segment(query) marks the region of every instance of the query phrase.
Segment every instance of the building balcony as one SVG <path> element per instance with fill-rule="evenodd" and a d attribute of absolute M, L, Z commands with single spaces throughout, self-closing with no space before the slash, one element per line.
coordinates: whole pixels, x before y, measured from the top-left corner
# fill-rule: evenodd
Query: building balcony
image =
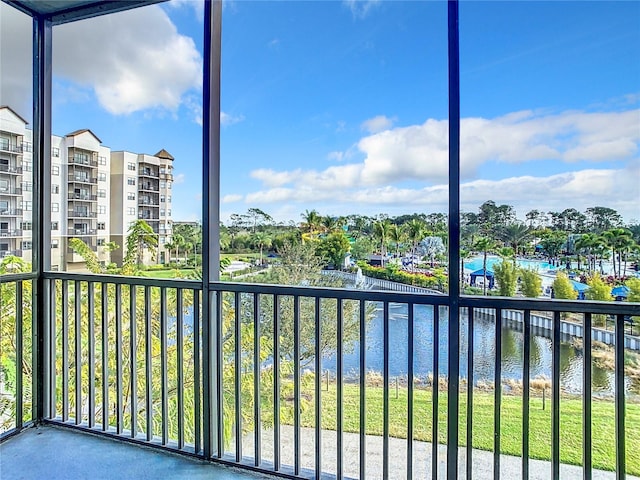
<path fill-rule="evenodd" d="M 23 173 L 23 169 L 21 165 L 13 164 L 0 164 L 0 174 L 5 174 L 20 175 Z"/>
<path fill-rule="evenodd" d="M 459 468 L 473 479 L 503 477 L 519 476 L 524 469 L 548 478 L 581 478 L 584 470 L 598 478 L 617 478 L 615 470 L 635 472 L 640 464 L 628 446 L 639 410 L 623 368 L 625 354 L 640 347 L 625 325 L 625 315 L 640 315 L 640 305 L 617 302 L 553 301 L 491 297 L 460 297 L 460 315 L 454 324 L 448 322 L 453 303 L 447 295 L 213 282 L 204 288 L 201 282 L 45 272 L 44 276 L 50 313 L 42 319 L 45 329 L 42 402 L 43 424 L 2 444 L 3 472 L 36 468 L 41 459 L 58 453 L 61 457 L 47 468 L 59 468 L 67 477 L 78 468 L 78 450 L 97 456 L 96 468 L 113 465 L 112 476 L 131 476 L 129 459 L 142 454 L 136 445 L 144 445 L 153 459 L 139 467 L 148 472 L 158 464 L 189 463 L 189 459 L 234 466 L 286 478 L 442 478 L 450 465 L 446 440 L 459 431 L 458 443 L 449 452 L 456 454 Z M 21 350 L 14 350 L 20 381 L 5 392 L 13 413 L 4 418 L 5 436 L 31 425 L 31 338 L 19 327 Z M 610 395 L 594 397 L 593 349 L 601 331 L 593 326 L 598 315 L 613 315 L 616 327 L 606 335 L 616 367 L 610 375 Z M 17 292 L 5 312 L 23 312 L 14 320 L 29 325 L 32 300 L 25 289 L 32 276 L 0 280 L 4 291 Z M 582 358 L 575 357 L 570 368 L 561 353 L 568 341 L 565 312 L 580 316 Z M 615 426 L 614 445 L 606 461 L 595 455 L 601 421 Z M 544 380 L 546 393 L 538 389 L 534 373 L 542 353 L 540 337 L 548 350 L 550 376 Z M 566 392 L 567 369 L 582 368 L 584 373 L 573 380 L 584 392 L 578 398 Z M 547 460 L 533 460 L 530 444 L 542 434 L 548 450 Z M 582 442 L 560 443 L 573 429 L 585 433 Z M 582 413 L 570 421 L 560 411 L 580 404 Z M 560 452 L 572 448 L 580 465 L 568 465 Z M 494 384 L 475 381 L 469 385 L 466 371 L 492 379 Z M 491 444 L 477 445 L 474 438 L 487 427 Z M 536 327 L 537 312 L 546 312 L 548 327 Z M 37 451 L 36 462 L 23 462 L 25 451 Z M 104 443 L 96 435 L 121 441 Z M 10 456 L 14 443 L 22 455 Z M 57 453 L 46 448 L 52 438 Z M 438 382 L 428 372 L 440 371 Z M 523 379 L 514 382 L 513 372 Z M 427 441 L 439 437 L 440 444 Z"/>
<path fill-rule="evenodd" d="M 92 177 L 81 175 L 73 175 L 73 174 L 68 176 L 68 179 L 69 183 L 93 184 L 97 184 L 98 180 L 97 181 L 97 177 Z"/>
<path fill-rule="evenodd" d="M 8 187 L 4 188 L 0 188 L 0 195 L 9 196 L 21 196 L 23 192 L 21 188 L 19 187 Z"/>
<path fill-rule="evenodd" d="M 139 213 L 138 216 L 139 219 L 148 220 L 159 220 L 159 216 L 158 214 L 154 212 L 155 213 Z"/>
<path fill-rule="evenodd" d="M 68 157 L 68 163 L 71 165 L 79 165 L 91 167 L 98 167 L 98 161 L 93 159 L 87 158 L 81 156 L 75 155 Z"/>
<path fill-rule="evenodd" d="M 154 207 L 159 208 L 159 200 L 157 199 L 144 199 L 140 198 L 138 204 L 141 205 L 147 206 L 147 208 L 152 208 Z"/>
<path fill-rule="evenodd" d="M 154 170 L 144 169 L 140 169 L 139 172 L 139 176 L 142 177 L 156 178 L 160 178 L 160 175 L 158 171 Z"/>
<path fill-rule="evenodd" d="M 23 231 L 19 229 L 0 229 L 0 237 L 22 237 Z"/>
<path fill-rule="evenodd" d="M 8 142 L 0 142 L 0 152 L 11 153 L 17 153 L 21 154 L 23 151 L 22 145 L 15 144 Z"/>
<path fill-rule="evenodd" d="M 17 208 L 10 208 L 6 209 L 0 210 L 0 215 L 3 216 L 14 216 L 18 217 L 23 215 L 23 209 Z"/>
<path fill-rule="evenodd" d="M 0 258 L 4 258 L 8 256 L 14 256 L 21 257 L 22 255 L 22 250 L 0 250 Z"/>
<path fill-rule="evenodd" d="M 94 229 L 88 229 L 90 228 L 84 229 L 74 229 L 72 228 L 68 230 L 68 234 L 71 236 L 75 236 L 79 235 L 83 236 L 88 235 L 96 235 L 98 230 Z"/>
<path fill-rule="evenodd" d="M 97 218 L 97 212 L 93 211 L 79 211 L 69 210 L 68 213 L 68 218 Z"/>
<path fill-rule="evenodd" d="M 140 192 L 145 191 L 155 192 L 159 192 L 159 184 L 153 183 L 144 182 L 140 182 L 139 186 L 139 190 Z"/>
<path fill-rule="evenodd" d="M 71 192 L 69 192 L 68 195 L 68 199 L 71 200 L 91 201 L 93 202 L 97 201 L 97 195 L 87 194 L 83 194 Z"/>

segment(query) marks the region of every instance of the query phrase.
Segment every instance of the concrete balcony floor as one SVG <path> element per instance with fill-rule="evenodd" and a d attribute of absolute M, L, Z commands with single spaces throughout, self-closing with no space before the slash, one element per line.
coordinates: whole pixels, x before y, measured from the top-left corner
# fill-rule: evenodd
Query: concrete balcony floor
<path fill-rule="evenodd" d="M 141 480 L 182 479 L 241 480 L 274 479 L 270 476 L 261 475 L 224 466 L 204 462 L 174 454 L 164 452 L 125 442 L 62 428 L 45 426 L 29 428 L 0 444 L 0 479 L 20 480 L 44 479 L 53 480 L 107 480 L 112 479 L 125 480 L 130 479 Z"/>

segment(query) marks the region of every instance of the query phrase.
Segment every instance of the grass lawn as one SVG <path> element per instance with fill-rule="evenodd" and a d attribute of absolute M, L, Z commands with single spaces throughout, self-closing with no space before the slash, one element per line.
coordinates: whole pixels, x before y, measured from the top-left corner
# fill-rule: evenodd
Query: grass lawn
<path fill-rule="evenodd" d="M 594 469 L 615 470 L 615 418 L 613 401 L 594 399 L 592 403 L 592 460 Z M 575 397 L 562 397 L 560 408 L 560 458 L 562 463 L 582 465 L 582 399 Z M 542 410 L 542 397 L 532 397 L 530 401 L 530 424 L 529 428 L 530 458 L 551 460 L 551 403 L 547 397 L 546 410 Z M 521 456 L 522 448 L 522 400 L 521 396 L 503 395 L 501 411 L 501 451 L 505 454 Z M 492 451 L 494 439 L 493 393 L 474 391 L 473 406 L 473 448 Z M 640 436 L 637 431 L 640 426 L 640 403 L 626 403 L 626 454 L 627 474 L 640 475 Z M 432 393 L 426 390 L 414 390 L 414 440 L 432 441 Z M 400 388 L 396 399 L 395 388 L 389 388 L 389 420 L 390 436 L 407 439 L 407 388 Z M 367 387 L 366 408 L 367 413 L 366 424 L 368 434 L 382 435 L 383 425 L 383 389 L 379 387 Z M 344 384 L 344 431 L 359 433 L 359 389 L 357 385 Z M 336 386 L 331 384 L 329 391 L 322 391 L 322 426 L 326 429 L 336 429 Z M 439 395 L 439 443 L 446 443 L 446 423 L 447 393 L 442 391 Z M 460 445 L 466 445 L 466 392 L 460 396 Z M 303 427 L 314 427 L 314 413 L 313 400 L 309 400 L 303 409 L 301 417 Z M 282 423 L 292 424 L 293 413 L 292 402 L 285 402 L 281 418 Z M 313 391 L 303 394 L 308 398 L 313 399 Z"/>
<path fill-rule="evenodd" d="M 193 273 L 194 269 L 190 268 L 186 268 L 182 269 L 150 270 L 141 272 L 141 275 L 145 277 L 169 279 L 177 278 L 176 273 L 177 271 L 182 276 L 179 278 L 185 278 L 189 276 Z"/>

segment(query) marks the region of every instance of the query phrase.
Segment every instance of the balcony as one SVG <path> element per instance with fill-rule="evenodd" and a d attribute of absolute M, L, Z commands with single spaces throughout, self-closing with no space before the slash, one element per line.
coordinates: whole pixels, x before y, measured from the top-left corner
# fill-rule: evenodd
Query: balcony
<path fill-rule="evenodd" d="M 4 209 L 0 210 L 0 215 L 5 216 L 14 216 L 18 217 L 23 215 L 23 209 L 17 208 L 6 208 L 8 209 Z"/>
<path fill-rule="evenodd" d="M 8 256 L 16 256 L 20 257 L 22 254 L 22 250 L 0 250 L 0 258 L 4 258 Z"/>
<path fill-rule="evenodd" d="M 0 237 L 21 237 L 23 232 L 21 231 L 23 230 L 15 229 L 0 229 Z"/>
<path fill-rule="evenodd" d="M 91 177 L 83 175 L 71 174 L 68 177 L 69 184 L 70 183 L 97 184 L 97 181 L 98 183 L 97 177 Z"/>
<path fill-rule="evenodd" d="M 139 176 L 142 177 L 159 178 L 160 176 L 159 172 L 157 170 L 153 170 L 144 168 L 139 169 Z"/>
<path fill-rule="evenodd" d="M 159 185 L 158 183 L 144 182 L 140 182 L 139 185 L 139 191 L 145 191 L 158 192 L 159 190 Z"/>
<path fill-rule="evenodd" d="M 22 145 L 13 144 L 8 142 L 0 142 L 0 152 L 17 153 L 21 154 L 23 151 Z"/>
<path fill-rule="evenodd" d="M 77 229 L 71 228 L 67 231 L 69 235 L 96 235 L 98 230 L 94 229 Z"/>
<path fill-rule="evenodd" d="M 4 173 L 17 175 L 21 175 L 23 171 L 21 164 L 20 166 L 15 164 L 0 164 L 0 173 Z"/>
<path fill-rule="evenodd" d="M 634 337 L 625 334 L 624 315 L 640 315 L 640 305 L 615 302 L 551 301 L 462 296 L 460 316 L 454 328 L 447 319 L 452 306 L 448 296 L 350 289 L 295 287 L 212 282 L 204 291 L 200 282 L 70 274 L 50 272 L 44 276 L 52 312 L 46 316 L 45 358 L 44 433 L 58 439 L 56 445 L 103 442 L 67 431 L 87 432 L 186 456 L 292 478 L 317 478 L 321 475 L 357 478 L 441 478 L 447 467 L 445 448 L 451 427 L 461 431 L 457 454 L 462 472 L 469 468 L 470 478 L 490 478 L 495 467 L 507 478 L 528 469 L 551 478 L 576 478 L 592 471 L 599 478 L 616 478 L 613 470 L 635 472 L 640 465 L 631 453 L 637 443 L 630 435 L 639 412 L 623 368 L 626 342 L 631 348 Z M 591 371 L 595 315 L 613 314 L 616 325 L 612 333 L 612 396 L 595 399 Z M 584 330 L 580 364 L 585 374 L 576 381 L 584 393 L 577 401 L 565 391 L 566 369 L 561 360 L 564 312 L 578 313 Z M 537 311 L 547 312 L 552 326 L 544 335 L 550 345 L 551 371 L 546 394 L 535 387 L 534 320 Z M 19 332 L 31 332 L 31 298 L 25 289 L 32 277 L 27 273 L 19 278 L 0 278 L 9 291 L 17 292 L 6 312 L 18 312 Z M 13 413 L 8 433 L 31 423 L 30 366 L 10 393 Z M 504 336 L 515 317 L 519 317 L 520 390 L 506 373 L 512 336 Z M 615 424 L 615 454 L 605 459 L 593 447 L 603 439 L 597 430 L 604 424 Z M 479 450 L 473 440 L 485 414 L 491 414 L 492 444 Z M 24 333 L 15 343 L 16 365 L 30 365 L 32 338 Z M 543 434 L 551 447 L 549 461 L 533 460 L 529 442 Z M 494 384 L 469 388 L 463 372 L 487 368 Z M 447 352 L 457 352 L 461 377 L 454 382 L 445 372 L 452 364 Z M 582 415 L 569 422 L 559 412 L 573 404 L 582 405 Z M 576 450 L 578 467 L 561 462 L 561 448 Z M 586 430 L 582 443 L 566 442 L 571 429 Z M 425 362 L 441 374 L 438 382 L 422 374 Z M 477 356 L 484 349 L 478 338 L 494 345 L 492 356 Z M 375 311 L 378 324 L 368 327 L 365 318 Z M 125 456 L 136 448 L 111 444 Z M 368 371 L 375 365 L 381 368 L 375 376 Z M 341 346 L 355 341 L 352 352 Z M 157 462 L 168 462 L 171 457 L 159 456 Z M 400 379 L 398 365 L 408 372 Z M 440 437 L 440 445 L 427 441 Z M 460 336 L 449 336 L 458 327 Z M 398 321 L 404 334 L 398 337 Z M 423 350 L 428 344 L 440 347 Z"/>
<path fill-rule="evenodd" d="M 71 200 L 93 201 L 97 201 L 97 195 L 69 192 L 68 195 L 68 199 Z"/>
<path fill-rule="evenodd" d="M 68 218 L 97 218 L 97 212 L 91 211 L 79 211 L 69 210 L 68 214 Z"/>
<path fill-rule="evenodd" d="M 0 188 L 0 195 L 9 196 L 21 196 L 23 191 L 22 192 L 22 188 L 18 187 L 6 187 L 4 188 Z"/>
<path fill-rule="evenodd" d="M 68 161 L 70 165 L 80 165 L 84 166 L 97 167 L 98 165 L 98 161 L 87 157 L 76 155 L 74 155 L 69 157 Z"/>

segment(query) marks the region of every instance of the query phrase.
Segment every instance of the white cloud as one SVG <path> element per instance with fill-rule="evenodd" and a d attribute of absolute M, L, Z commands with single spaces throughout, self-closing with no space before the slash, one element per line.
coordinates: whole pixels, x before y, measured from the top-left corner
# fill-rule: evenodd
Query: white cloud
<path fill-rule="evenodd" d="M 228 194 L 224 196 L 223 196 L 221 200 L 223 204 L 229 203 L 233 203 L 241 201 L 244 198 L 243 195 L 237 194 Z"/>
<path fill-rule="evenodd" d="M 327 156 L 328 159 L 331 160 L 335 161 L 340 162 L 344 159 L 345 155 L 345 153 L 340 151 L 334 151 L 329 153 Z"/>
<path fill-rule="evenodd" d="M 193 9 L 197 19 L 200 21 L 204 21 L 204 2 L 197 0 L 172 0 L 167 4 L 171 8 L 177 9 L 182 8 L 191 8 Z"/>
<path fill-rule="evenodd" d="M 242 115 L 232 115 L 225 112 L 221 112 L 220 117 L 221 125 L 226 126 L 232 125 L 243 121 L 245 117 Z"/>
<path fill-rule="evenodd" d="M 53 74 L 77 85 L 79 89 L 93 91 L 100 105 L 112 114 L 125 114 L 140 110 L 160 109 L 175 112 L 189 90 L 201 89 L 202 71 L 202 59 L 192 39 L 179 33 L 163 9 L 156 5 L 57 26 L 53 30 Z M 3 77 L 0 92 L 2 104 L 10 104 L 20 111 L 28 111 L 31 97 L 31 23 L 29 17 L 0 2 L 0 65 Z"/>
<path fill-rule="evenodd" d="M 364 121 L 361 125 L 361 129 L 371 134 L 377 133 L 388 129 L 392 127 L 396 120 L 395 118 L 390 118 L 383 115 L 379 115 Z"/>
<path fill-rule="evenodd" d="M 372 9 L 381 3 L 380 0 L 343 0 L 343 4 L 349 8 L 352 13 L 353 17 L 357 19 L 363 19 L 369 14 Z"/>
<path fill-rule="evenodd" d="M 202 73 L 202 59 L 192 38 L 180 34 L 163 9 L 157 6 L 149 6 L 111 15 L 107 15 L 54 27 L 53 41 L 54 49 L 54 74 L 68 79 L 81 85 L 92 86 L 100 105 L 112 114 L 128 114 L 139 110 L 164 109 L 175 112 L 188 90 L 201 88 Z"/>
<path fill-rule="evenodd" d="M 186 177 L 184 173 L 180 173 L 174 176 L 173 184 L 181 184 L 185 182 Z"/>

